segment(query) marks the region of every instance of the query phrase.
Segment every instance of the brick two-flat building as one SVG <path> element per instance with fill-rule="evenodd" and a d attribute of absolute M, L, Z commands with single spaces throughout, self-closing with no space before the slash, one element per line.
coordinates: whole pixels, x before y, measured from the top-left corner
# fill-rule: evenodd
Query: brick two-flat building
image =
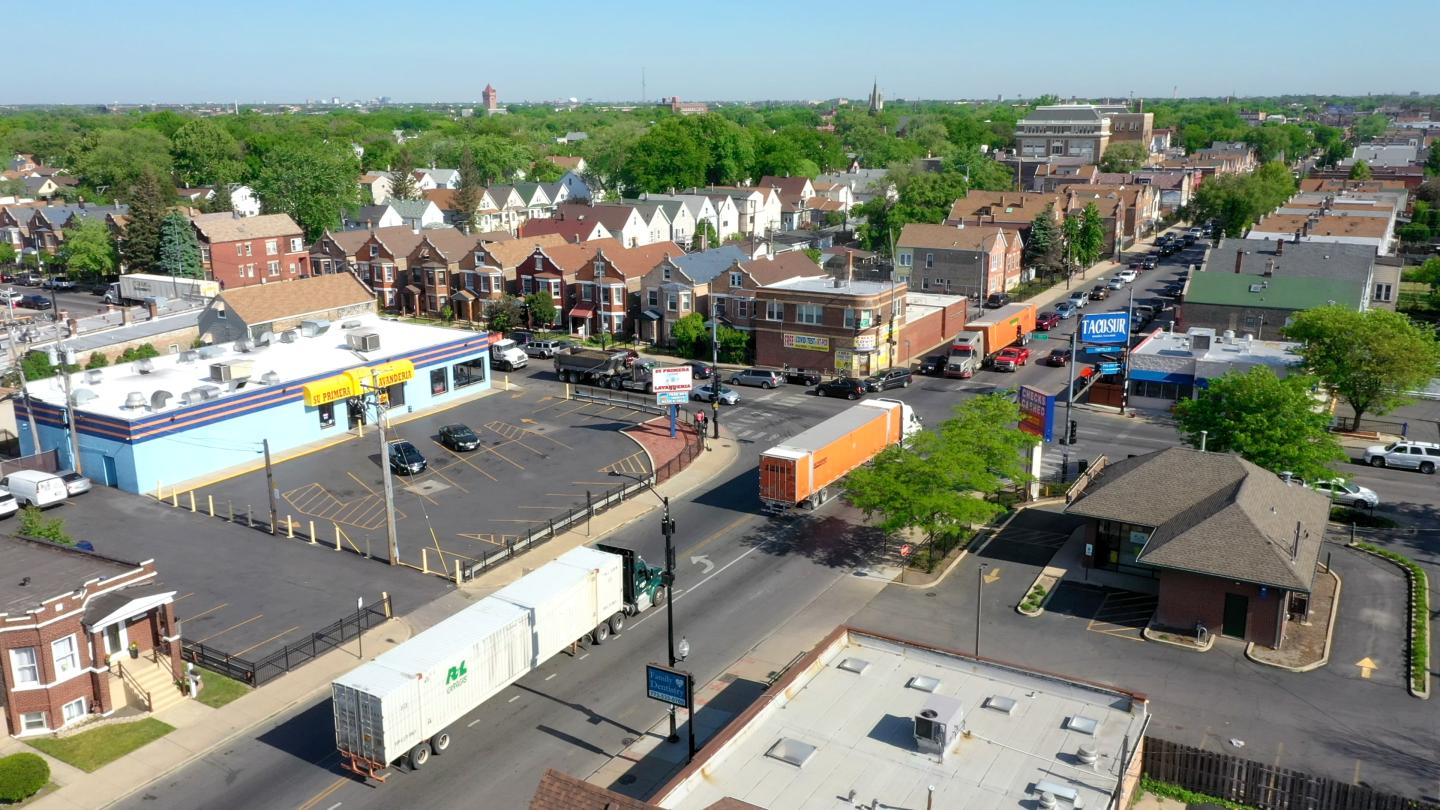
<path fill-rule="evenodd" d="M 11 736 L 43 734 L 74 725 L 96 716 L 107 716 L 128 703 L 149 699 L 155 708 L 180 699 L 173 683 L 182 677 L 179 640 L 173 605 L 175 592 L 158 585 L 154 562 L 130 563 L 47 542 L 0 536 L 0 556 L 7 572 L 0 584 L 0 677 L 6 725 Z M 125 684 L 132 680 L 148 694 L 141 695 Z M 136 657 L 129 655 L 134 644 Z"/>
<path fill-rule="evenodd" d="M 220 283 L 224 289 L 310 276 L 310 253 L 301 228 L 286 214 L 271 214 L 242 218 L 226 212 L 200 215 L 191 218 L 201 245 L 202 263 L 209 277 Z"/>
<path fill-rule="evenodd" d="M 1022 243 L 1018 231 L 997 226 L 954 226 L 912 223 L 905 225 L 896 244 L 897 276 L 916 289 L 983 299 L 990 294 L 1008 292 L 1022 281 Z"/>

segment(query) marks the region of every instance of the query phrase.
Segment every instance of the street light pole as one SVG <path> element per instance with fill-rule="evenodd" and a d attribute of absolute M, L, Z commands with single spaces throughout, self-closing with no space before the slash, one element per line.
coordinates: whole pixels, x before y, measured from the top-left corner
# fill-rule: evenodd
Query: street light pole
<path fill-rule="evenodd" d="M 974 652 L 976 658 L 980 658 L 980 637 L 983 603 L 983 596 L 984 576 L 988 563 L 981 563 L 977 569 L 977 592 Z"/>
<path fill-rule="evenodd" d="M 667 591 L 666 596 L 668 665 L 673 671 L 676 667 L 677 660 L 674 636 L 674 615 L 673 611 L 674 595 L 673 587 L 675 558 L 673 544 L 674 522 L 671 516 L 668 496 L 660 496 L 662 503 L 662 533 L 664 537 L 666 566 L 663 578 Z M 673 703 L 669 705 L 669 732 L 668 741 L 672 743 L 678 742 L 676 707 Z M 646 487 L 658 496 L 647 480 Z"/>

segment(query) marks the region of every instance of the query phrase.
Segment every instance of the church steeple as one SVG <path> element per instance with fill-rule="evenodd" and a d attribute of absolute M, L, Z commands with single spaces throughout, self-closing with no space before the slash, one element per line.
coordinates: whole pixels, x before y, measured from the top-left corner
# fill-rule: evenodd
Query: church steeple
<path fill-rule="evenodd" d="M 869 113 L 873 115 L 877 114 L 883 110 L 884 101 L 883 96 L 878 87 L 878 78 L 876 78 L 872 86 L 872 91 L 869 97 Z"/>

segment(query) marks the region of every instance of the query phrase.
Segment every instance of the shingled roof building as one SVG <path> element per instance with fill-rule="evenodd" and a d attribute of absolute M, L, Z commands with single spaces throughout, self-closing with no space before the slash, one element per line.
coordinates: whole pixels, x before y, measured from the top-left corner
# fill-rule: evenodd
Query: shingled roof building
<path fill-rule="evenodd" d="M 1280 647 L 1288 621 L 1306 616 L 1320 548 L 1329 516 L 1329 500 L 1318 492 L 1282 481 L 1278 476 L 1236 456 L 1176 447 L 1119 461 L 1104 467 L 1066 512 L 1087 519 L 1085 565 L 1158 579 L 1159 602 L 1152 624 L 1190 634 L 1202 626 L 1214 635 L 1233 637 L 1268 647 Z"/>

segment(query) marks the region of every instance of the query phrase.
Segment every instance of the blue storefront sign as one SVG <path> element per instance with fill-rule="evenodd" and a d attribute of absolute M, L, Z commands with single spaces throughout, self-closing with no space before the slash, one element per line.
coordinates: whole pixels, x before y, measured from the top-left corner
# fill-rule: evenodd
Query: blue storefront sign
<path fill-rule="evenodd" d="M 1108 312 L 1082 315 L 1080 325 L 1080 340 L 1085 343 L 1098 344 L 1123 344 L 1128 343 L 1130 332 L 1130 317 L 1128 312 Z"/>
<path fill-rule="evenodd" d="M 689 708 L 689 676 L 685 673 L 655 664 L 646 664 L 647 697 L 682 708 Z"/>
<path fill-rule="evenodd" d="M 1053 431 L 1056 395 L 1047 393 L 1031 386 L 1021 386 L 1019 393 L 1019 406 L 1021 413 L 1021 420 L 1018 427 L 1021 431 L 1041 437 L 1044 442 L 1053 441 Z"/>

